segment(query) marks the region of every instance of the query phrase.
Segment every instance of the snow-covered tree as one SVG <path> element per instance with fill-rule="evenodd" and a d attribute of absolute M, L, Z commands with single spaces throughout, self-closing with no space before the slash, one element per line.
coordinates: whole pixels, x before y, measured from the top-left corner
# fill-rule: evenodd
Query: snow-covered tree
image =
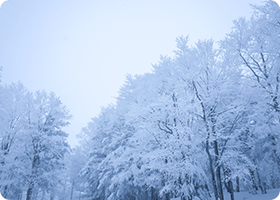
<path fill-rule="evenodd" d="M 241 123 L 244 119 L 248 103 L 247 99 L 241 98 L 242 93 L 240 89 L 242 83 L 239 71 L 235 71 L 226 59 L 214 50 L 212 41 L 199 41 L 195 47 L 187 46 L 188 38 L 180 37 L 176 40 L 178 48 L 175 52 L 176 58 L 162 57 L 160 62 L 154 66 L 153 73 L 132 77 L 128 75 L 126 84 L 122 88 L 116 106 L 112 108 L 105 109 L 99 117 L 94 119 L 84 132 L 90 132 L 92 140 L 91 160 L 83 170 L 83 174 L 88 174 L 95 183 L 86 183 L 90 186 L 96 185 L 95 193 L 99 191 L 110 199 L 124 199 L 137 194 L 141 196 L 144 191 L 154 190 L 158 195 L 166 198 L 175 197 L 190 198 L 199 197 L 203 199 L 209 198 L 210 187 L 214 192 L 216 199 L 223 199 L 223 168 L 229 192 L 233 195 L 233 179 L 238 175 L 248 174 L 248 170 L 245 166 L 251 165 L 249 158 L 232 145 L 241 143 L 239 137 L 242 130 Z M 239 162 L 236 166 L 232 167 L 231 162 Z M 210 172 L 211 178 L 206 177 Z"/>
<path fill-rule="evenodd" d="M 251 157 L 257 167 L 251 172 L 252 176 L 252 184 L 255 189 L 261 189 L 264 194 L 267 186 L 276 187 L 279 179 L 279 161 L 280 157 L 279 150 L 279 129 L 280 131 L 279 86 L 280 62 L 279 56 L 280 8 L 276 2 L 269 0 L 262 5 L 253 7 L 254 12 L 250 20 L 242 18 L 235 21 L 233 29 L 221 43 L 221 47 L 227 51 L 231 58 L 240 63 L 238 68 L 243 70 L 243 74 L 247 84 L 247 90 L 251 94 L 251 102 L 253 111 L 251 112 L 250 119 L 251 125 L 247 127 L 249 132 L 255 140 L 255 143 L 250 151 Z"/>
<path fill-rule="evenodd" d="M 1 86 L 0 99 L 0 107 L 1 113 L 0 120 L 1 134 L 0 132 L 1 144 L 0 156 L 1 158 L 1 173 L 0 178 L 1 188 L 1 192 L 4 196 L 8 196 L 14 198 L 21 195 L 21 190 L 24 186 L 26 182 L 23 172 L 20 170 L 24 170 L 21 161 L 24 157 L 22 149 L 19 148 L 20 144 L 19 136 L 24 135 L 24 121 L 26 114 L 26 105 L 25 100 L 27 95 L 27 91 L 25 87 L 20 83 L 16 84 L 12 84 L 7 86 Z"/>
<path fill-rule="evenodd" d="M 68 121 L 71 117 L 68 110 L 61 103 L 58 97 L 53 93 L 48 94 L 44 91 L 39 91 L 34 94 L 31 94 L 28 99 L 28 113 L 26 119 L 25 130 L 26 134 L 24 139 L 23 137 L 25 148 L 25 152 L 29 159 L 29 171 L 27 175 L 28 179 L 29 179 L 26 200 L 36 199 L 36 196 L 40 191 L 49 193 L 52 200 L 56 191 L 55 191 L 59 186 L 59 182 L 58 175 L 63 168 L 64 170 L 64 163 L 63 161 L 64 155 L 68 150 L 69 146 L 66 141 L 68 134 L 63 131 L 62 128 L 68 125 Z"/>
<path fill-rule="evenodd" d="M 216 200 L 224 200 L 224 189 L 229 192 L 232 200 L 234 200 L 234 192 L 244 188 L 254 193 L 259 189 L 264 193 L 268 187 L 279 187 L 279 118 L 279 51 L 279 7 L 272 1 L 267 1 L 263 6 L 253 6 L 254 12 L 252 18 L 248 21 L 242 18 L 234 23 L 233 31 L 224 39 L 215 50 L 213 40 L 199 41 L 193 46 L 188 45 L 188 37 L 177 37 L 177 48 L 174 57 L 162 56 L 160 61 L 153 66 L 153 72 L 141 75 L 127 76 L 126 83 L 121 89 L 115 105 L 104 108 L 99 116 L 93 119 L 81 133 L 83 148 L 89 158 L 79 175 L 81 179 L 80 190 L 84 197 L 96 199 L 167 199 L 179 197 L 183 200 L 200 199 L 211 199 L 213 195 Z"/>

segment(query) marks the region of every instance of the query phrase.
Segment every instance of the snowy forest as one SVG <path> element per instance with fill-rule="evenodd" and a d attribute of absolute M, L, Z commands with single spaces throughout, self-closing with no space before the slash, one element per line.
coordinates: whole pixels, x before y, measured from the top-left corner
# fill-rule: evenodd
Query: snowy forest
<path fill-rule="evenodd" d="M 225 194 L 229 194 L 231 200 L 234 200 L 237 193 L 244 191 L 254 194 L 266 194 L 267 190 L 280 188 L 280 36 L 280 8 L 274 1 L 269 0 L 260 5 L 252 5 L 252 15 L 250 19 L 241 18 L 234 20 L 232 30 L 221 41 L 199 40 L 193 45 L 189 45 L 187 36 L 177 36 L 174 56 L 161 56 L 159 61 L 153 65 L 153 72 L 140 75 L 127 75 L 124 85 L 120 88 L 116 103 L 103 108 L 99 115 L 91 120 L 77 136 L 80 140 L 79 146 L 71 148 L 67 142 L 68 135 L 63 128 L 69 125 L 71 113 L 55 94 L 43 91 L 31 92 L 20 83 L 0 84 L 0 169 L 0 191 L 3 197 L 12 200 L 167 200 L 175 199 L 186 200 L 225 200 Z"/>

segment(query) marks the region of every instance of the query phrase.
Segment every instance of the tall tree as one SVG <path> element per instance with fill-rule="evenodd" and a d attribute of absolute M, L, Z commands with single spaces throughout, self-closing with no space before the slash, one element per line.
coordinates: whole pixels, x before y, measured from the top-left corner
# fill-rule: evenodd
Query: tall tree
<path fill-rule="evenodd" d="M 68 111 L 65 106 L 62 105 L 58 97 L 53 93 L 48 94 L 44 91 L 39 91 L 30 95 L 28 101 L 28 113 L 25 128 L 28 134 L 25 143 L 25 152 L 30 159 L 30 171 L 28 175 L 29 180 L 28 185 L 26 200 L 36 199 L 36 196 L 40 190 L 45 191 L 52 196 L 52 194 L 59 183 L 58 176 L 58 172 L 64 168 L 63 158 L 65 153 L 68 151 L 69 146 L 66 141 L 68 135 L 61 129 L 69 124 L 68 120 L 71 118 Z"/>
<path fill-rule="evenodd" d="M 20 83 L 19 83 L 1 87 L 0 98 L 0 108 L 1 112 L 0 116 L 1 138 L 1 147 L 0 151 L 1 163 L 1 173 L 0 178 L 1 184 L 1 193 L 6 197 L 10 197 L 14 198 L 21 193 L 20 191 L 25 183 L 24 179 L 21 172 L 18 167 L 23 155 L 20 148 L 19 139 L 20 135 L 24 135 L 23 129 L 24 125 L 23 123 L 26 115 L 26 106 L 25 102 L 27 91 L 25 87 Z"/>
<path fill-rule="evenodd" d="M 267 183 L 271 181 L 263 181 L 269 177 L 274 176 L 279 178 L 279 167 L 280 161 L 279 144 L 277 141 L 279 137 L 280 124 L 279 93 L 280 73 L 279 44 L 280 24 L 279 26 L 280 16 L 280 8 L 276 2 L 269 0 L 262 5 L 253 7 L 254 12 L 250 20 L 240 19 L 235 21 L 233 29 L 231 33 L 227 35 L 226 39 L 221 42 L 221 47 L 227 51 L 231 57 L 236 59 L 240 64 L 239 68 L 243 70 L 244 77 L 246 77 L 247 89 L 249 92 L 251 89 L 252 106 L 254 110 L 250 117 L 251 124 L 249 127 L 249 132 L 254 134 L 258 148 L 253 148 L 250 152 L 255 164 L 259 166 L 252 171 L 252 178 L 260 181 L 252 181 L 254 182 L 260 182 L 256 188 L 260 188 L 264 194 Z M 275 175 L 263 173 L 264 168 L 266 172 L 273 173 Z M 261 155 L 258 149 L 261 149 Z M 265 176 L 259 178 L 262 174 Z M 266 168 L 274 168 L 269 170 Z M 277 172 L 275 173 L 275 167 Z"/>

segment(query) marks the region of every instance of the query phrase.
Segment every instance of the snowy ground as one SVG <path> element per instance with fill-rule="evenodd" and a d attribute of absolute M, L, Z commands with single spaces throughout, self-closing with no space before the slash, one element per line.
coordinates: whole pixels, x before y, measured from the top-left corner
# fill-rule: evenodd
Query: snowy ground
<path fill-rule="evenodd" d="M 280 197 L 276 199 L 277 196 L 279 195 L 280 189 L 272 189 L 267 191 L 267 194 L 260 194 L 254 195 L 247 193 L 249 192 L 244 192 L 236 193 L 234 194 L 235 200 L 272 200 L 277 199 L 275 200 L 280 200 Z M 226 200 L 230 200 L 230 195 L 228 193 L 224 193 L 225 199 Z"/>
<path fill-rule="evenodd" d="M 267 194 L 259 194 L 253 195 L 247 192 L 242 192 L 236 193 L 234 194 L 235 200 L 274 200 L 280 200 L 280 196 L 276 199 L 276 198 L 279 194 L 280 193 L 280 189 L 272 189 L 267 191 Z M 230 200 L 230 194 L 225 192 L 224 194 L 225 200 Z M 171 200 L 180 200 L 180 198 L 174 198 Z M 212 199 L 214 200 L 214 198 Z"/>

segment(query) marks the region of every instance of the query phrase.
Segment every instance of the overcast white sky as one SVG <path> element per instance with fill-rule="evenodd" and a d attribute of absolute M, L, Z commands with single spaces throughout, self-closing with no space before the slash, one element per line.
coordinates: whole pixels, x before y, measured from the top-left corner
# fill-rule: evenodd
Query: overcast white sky
<path fill-rule="evenodd" d="M 175 38 L 180 35 L 189 35 L 192 44 L 199 39 L 208 39 L 221 40 L 232 26 L 232 20 L 242 16 L 248 17 L 253 13 L 248 3 L 261 4 L 262 0 L 114 0 L 8 0 L 1 5 L 0 12 L 0 64 L 3 68 L 2 77 L 2 83 L 8 83 L 20 81 L 30 90 L 34 91 L 44 89 L 49 92 L 53 90 L 61 99 L 62 103 L 69 108 L 73 117 L 71 124 L 66 130 L 70 135 L 69 142 L 72 146 L 78 143 L 75 136 L 94 117 L 100 112 L 100 108 L 114 102 L 120 87 L 124 82 L 126 74 L 139 74 L 151 71 L 151 64 L 158 62 L 160 54 L 167 55 L 172 55 L 172 51 L 175 50 Z"/>

